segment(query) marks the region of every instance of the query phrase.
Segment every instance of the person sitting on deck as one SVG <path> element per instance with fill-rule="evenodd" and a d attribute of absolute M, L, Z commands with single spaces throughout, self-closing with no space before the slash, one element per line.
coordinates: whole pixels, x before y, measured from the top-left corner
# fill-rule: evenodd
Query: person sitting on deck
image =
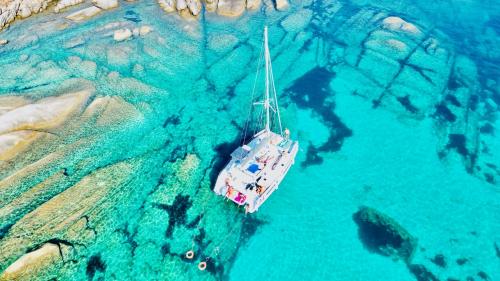
<path fill-rule="evenodd" d="M 260 196 L 263 192 L 263 187 L 259 185 L 257 185 L 256 191 Z"/>
<path fill-rule="evenodd" d="M 225 196 L 228 197 L 230 197 L 232 193 L 233 189 L 234 188 L 230 185 L 229 180 L 230 179 L 226 179 L 225 182 L 227 189 Z"/>

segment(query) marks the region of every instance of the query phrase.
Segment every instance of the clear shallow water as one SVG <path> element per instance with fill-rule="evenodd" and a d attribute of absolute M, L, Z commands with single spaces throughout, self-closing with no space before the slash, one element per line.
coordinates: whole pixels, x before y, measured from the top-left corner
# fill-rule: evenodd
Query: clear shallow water
<path fill-rule="evenodd" d="M 5 250 L 18 230 L 16 224 L 30 224 L 21 218 L 90 173 L 101 171 L 107 186 L 116 186 L 119 196 L 108 195 L 103 207 L 87 211 L 98 229 L 97 239 L 85 241 L 85 249 L 79 247 L 77 262 L 51 274 L 64 279 L 143 279 L 196 280 L 201 279 L 264 280 L 415 280 L 406 263 L 369 251 L 362 243 L 353 215 L 361 205 L 371 206 L 393 218 L 419 241 L 411 264 L 421 264 L 439 280 L 473 278 L 481 281 L 481 271 L 492 280 L 500 279 L 499 258 L 494 245 L 500 245 L 498 170 L 500 159 L 496 133 L 499 96 L 498 20 L 500 7 L 494 3 L 452 2 L 393 3 L 361 1 L 296 3 L 288 13 L 258 11 L 235 21 L 208 15 L 197 22 L 184 22 L 163 13 L 152 3 L 123 4 L 120 8 L 88 22 L 57 31 L 41 16 L 18 23 L 3 34 L 12 42 L 1 50 L 0 63 L 8 69 L 0 84 L 1 93 L 31 96 L 35 99 L 57 93 L 62 81 L 75 77 L 88 79 L 96 86 L 96 95 L 122 97 L 143 115 L 136 119 L 118 110 L 119 122 L 96 128 L 95 123 L 79 120 L 59 133 L 65 136 L 52 146 L 49 139 L 26 157 L 3 163 L 2 179 L 56 149 L 72 152 L 19 182 L 20 189 L 1 194 L 12 199 L 61 168 L 68 168 L 71 179 L 51 184 L 51 196 L 21 208 L 18 214 L 4 216 L 2 246 Z M 246 116 L 264 22 L 270 25 L 273 64 L 285 123 L 302 144 L 296 163 L 280 188 L 255 216 L 245 218 L 235 207 L 214 197 L 209 188 L 212 179 L 239 138 Z M 106 23 L 120 21 L 125 28 L 149 24 L 155 29 L 151 35 L 115 44 L 109 34 L 115 28 L 101 29 Z M 213 273 L 201 272 L 180 257 L 194 243 L 196 252 L 214 261 Z M 382 27 L 387 16 L 398 16 L 417 27 L 420 33 L 396 31 Z M 58 236 L 74 242 L 74 237 L 56 232 L 46 235 L 34 231 L 28 249 Z M 102 168 L 125 160 L 132 168 L 114 174 Z M 71 55 L 96 63 L 95 73 L 79 61 L 71 64 Z M 8 250 L 10 261 L 1 264 L 3 269 L 25 251 Z M 447 259 L 443 268 L 430 260 L 440 253 Z M 24 35 L 35 29 L 41 34 L 37 40 Z M 26 61 L 19 61 L 21 54 L 30 55 Z M 468 259 L 459 266 L 458 259 Z M 72 145 L 80 140 L 84 145 Z"/>

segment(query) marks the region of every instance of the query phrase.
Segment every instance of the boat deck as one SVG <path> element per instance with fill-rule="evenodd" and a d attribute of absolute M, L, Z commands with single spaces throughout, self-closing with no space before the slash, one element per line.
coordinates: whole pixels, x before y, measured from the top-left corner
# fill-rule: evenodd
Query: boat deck
<path fill-rule="evenodd" d="M 247 204 L 258 207 L 258 203 L 259 199 L 265 199 L 277 186 L 283 178 L 294 159 L 295 153 L 291 153 L 296 142 L 284 138 L 280 135 L 271 132 L 268 136 L 256 136 L 249 144 L 238 148 L 232 154 L 232 159 L 220 175 L 218 181 L 221 189 L 220 193 L 240 205 Z M 220 183 L 223 179 L 223 184 Z"/>

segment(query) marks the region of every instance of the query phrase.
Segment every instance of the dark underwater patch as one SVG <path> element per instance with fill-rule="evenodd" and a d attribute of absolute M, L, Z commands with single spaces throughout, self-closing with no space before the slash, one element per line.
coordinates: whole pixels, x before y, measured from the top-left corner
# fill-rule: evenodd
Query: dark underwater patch
<path fill-rule="evenodd" d="M 200 261 L 205 261 L 207 266 L 206 271 L 215 276 L 221 279 L 224 273 L 224 265 L 219 262 L 217 257 L 212 257 L 204 254 L 204 252 L 208 246 L 212 241 L 211 240 L 205 241 L 206 236 L 206 232 L 204 228 L 199 228 L 199 234 L 195 236 L 193 240 L 196 245 L 198 249 L 195 252 L 195 260 L 196 258 L 196 253 L 199 253 Z M 187 262 L 193 262 L 193 260 L 190 260 L 184 257 L 186 256 L 181 256 L 182 259 Z"/>
<path fill-rule="evenodd" d="M 62 171 L 63 175 L 67 177 L 68 176 L 70 176 L 70 174 L 67 168 L 63 168 Z"/>
<path fill-rule="evenodd" d="M 455 122 L 457 118 L 456 116 L 445 104 L 441 103 L 442 104 L 437 105 L 435 109 L 435 114 L 434 112 L 433 116 L 439 119 L 444 120 L 450 122 Z"/>
<path fill-rule="evenodd" d="M 199 228 L 199 232 L 193 239 L 193 240 L 196 244 L 198 247 L 200 252 L 203 252 L 206 248 L 208 245 L 210 241 L 204 241 L 206 237 L 206 232 L 204 228 Z"/>
<path fill-rule="evenodd" d="M 329 98 L 333 95 L 330 91 L 329 86 L 331 79 L 335 77 L 335 73 L 329 71 L 325 68 L 320 67 L 316 67 L 294 81 L 293 85 L 286 89 L 292 102 L 296 104 L 299 108 L 312 109 L 315 113 L 319 115 L 322 121 L 330 130 L 330 135 L 327 141 L 323 144 L 317 147 L 310 145 L 306 159 L 301 166 L 307 166 L 321 163 L 321 158 L 317 153 L 324 152 L 334 152 L 340 150 L 345 138 L 352 136 L 352 130 L 347 127 L 334 112 L 335 104 Z"/>
<path fill-rule="evenodd" d="M 169 243 L 166 243 L 162 245 L 161 249 L 161 253 L 163 257 L 164 257 L 169 254 L 171 253 L 171 247 Z"/>
<path fill-rule="evenodd" d="M 173 231 L 176 226 L 185 225 L 187 217 L 187 210 L 192 206 L 192 202 L 188 195 L 184 195 L 178 194 L 175 198 L 173 203 L 171 205 L 161 204 L 156 204 L 155 206 L 166 211 L 169 216 L 168 226 L 165 234 L 167 238 L 172 238 Z"/>
<path fill-rule="evenodd" d="M 479 96 L 477 95 L 471 95 L 471 97 L 470 97 L 468 106 L 471 110 L 475 111 L 477 108 L 479 101 Z"/>
<path fill-rule="evenodd" d="M 456 260 L 456 262 L 459 266 L 463 266 L 464 264 L 468 262 L 468 259 L 466 258 L 460 258 Z"/>
<path fill-rule="evenodd" d="M 259 219 L 254 216 L 246 216 L 242 222 L 242 228 L 240 236 L 240 239 L 244 242 L 249 241 L 247 240 L 256 233 L 259 228 L 260 227 L 264 224 L 267 223 L 263 220 Z"/>
<path fill-rule="evenodd" d="M 458 89 L 458 88 L 463 86 L 463 83 L 456 78 L 456 77 L 452 75 L 449 79 L 447 85 L 447 89 L 454 91 Z"/>
<path fill-rule="evenodd" d="M 126 11 L 124 18 L 125 19 L 132 22 L 137 23 L 142 21 L 137 13 L 132 10 L 127 10 L 129 11 Z"/>
<path fill-rule="evenodd" d="M 481 279 L 486 280 L 490 280 L 489 276 L 483 271 L 479 271 L 477 274 Z"/>
<path fill-rule="evenodd" d="M 189 229 L 192 229 L 196 227 L 199 223 L 202 218 L 203 218 L 203 214 L 200 214 L 198 215 L 190 222 L 185 226 Z"/>
<path fill-rule="evenodd" d="M 131 246 L 131 250 L 132 256 L 133 256 L 138 245 L 139 244 L 135 241 L 135 237 L 136 233 L 137 232 L 131 233 L 128 228 L 128 224 L 125 224 L 123 228 L 120 228 L 115 231 L 119 233 L 120 233 L 124 236 L 125 240 L 124 242 Z"/>
<path fill-rule="evenodd" d="M 495 179 L 493 174 L 489 173 L 484 173 L 485 180 L 489 183 L 491 184 L 495 184 Z"/>
<path fill-rule="evenodd" d="M 435 275 L 425 268 L 425 266 L 418 264 L 412 264 L 408 266 L 408 267 L 410 271 L 415 277 L 418 281 L 440 281 Z"/>
<path fill-rule="evenodd" d="M 10 229 L 13 225 L 13 223 L 9 223 L 7 224 L 6 224 L 1 227 L 0 228 L 0 240 L 3 239 Z"/>
<path fill-rule="evenodd" d="M 105 264 L 102 260 L 100 254 L 98 254 L 91 256 L 90 259 L 89 258 L 86 269 L 86 273 L 89 280 L 92 280 L 96 272 L 104 272 L 106 268 Z"/>
<path fill-rule="evenodd" d="M 170 154 L 169 160 L 170 162 L 174 162 L 178 160 L 179 159 L 184 159 L 186 156 L 188 152 L 188 145 L 186 144 L 184 145 L 179 145 L 174 148 Z"/>
<path fill-rule="evenodd" d="M 372 208 L 362 206 L 357 212 L 353 214 L 353 218 L 358 226 L 358 234 L 359 238 L 367 250 L 378 254 L 395 258 L 399 258 L 409 263 L 417 247 L 417 239 L 410 234 L 400 225 L 396 221 L 384 214 Z"/>
<path fill-rule="evenodd" d="M 418 111 L 418 109 L 413 105 L 412 104 L 410 100 L 409 95 L 407 95 L 403 97 L 397 97 L 397 101 L 402 105 L 403 105 L 404 108 L 411 113 L 417 113 Z"/>
<path fill-rule="evenodd" d="M 328 88 L 331 80 L 335 75 L 326 69 L 321 67 L 316 67 L 297 79 L 292 86 L 286 90 L 289 91 L 293 101 L 301 108 L 311 108 L 318 111 L 322 115 L 326 114 L 324 106 L 325 99 L 330 95 Z"/>
<path fill-rule="evenodd" d="M 495 253 L 498 259 L 499 258 L 500 260 L 500 248 L 495 241 L 494 244 Z"/>
<path fill-rule="evenodd" d="M 216 263 L 213 258 L 208 258 L 206 261 L 207 266 L 206 268 L 207 272 L 208 272 L 215 276 L 222 276 L 224 272 L 224 266 L 220 263 Z"/>
<path fill-rule="evenodd" d="M 486 123 L 486 124 L 480 127 L 480 133 L 485 134 L 493 135 L 494 133 L 494 128 L 490 123 Z"/>
<path fill-rule="evenodd" d="M 445 257 L 441 254 L 437 254 L 434 258 L 431 259 L 431 263 L 432 262 L 440 267 L 445 268 L 447 265 Z"/>
<path fill-rule="evenodd" d="M 454 95 L 448 94 L 447 96 L 446 94 L 445 100 L 451 104 L 455 106 L 460 107 L 462 106 L 460 102 L 458 100 Z"/>
<path fill-rule="evenodd" d="M 461 134 L 450 134 L 449 137 L 449 141 L 446 147 L 446 149 L 454 149 L 461 155 L 465 157 L 469 155 L 469 152 L 466 146 L 466 140 L 465 135 Z"/>
<path fill-rule="evenodd" d="M 170 116 L 164 121 L 163 126 L 164 129 L 167 125 L 171 124 L 175 126 L 180 124 L 180 119 L 179 115 L 175 114 Z"/>
<path fill-rule="evenodd" d="M 322 163 L 323 162 L 323 158 L 319 155 L 319 149 L 314 146 L 310 141 L 309 144 L 306 155 L 306 159 L 301 164 L 302 167 L 305 167 L 311 165 L 318 165 Z"/>

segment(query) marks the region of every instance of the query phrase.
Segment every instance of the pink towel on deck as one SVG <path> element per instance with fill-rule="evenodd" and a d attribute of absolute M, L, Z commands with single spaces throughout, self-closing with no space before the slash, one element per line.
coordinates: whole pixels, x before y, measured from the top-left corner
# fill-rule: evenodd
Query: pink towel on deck
<path fill-rule="evenodd" d="M 246 196 L 243 194 L 239 192 L 238 191 L 238 195 L 235 198 L 236 201 L 241 204 L 241 203 L 245 202 Z"/>

